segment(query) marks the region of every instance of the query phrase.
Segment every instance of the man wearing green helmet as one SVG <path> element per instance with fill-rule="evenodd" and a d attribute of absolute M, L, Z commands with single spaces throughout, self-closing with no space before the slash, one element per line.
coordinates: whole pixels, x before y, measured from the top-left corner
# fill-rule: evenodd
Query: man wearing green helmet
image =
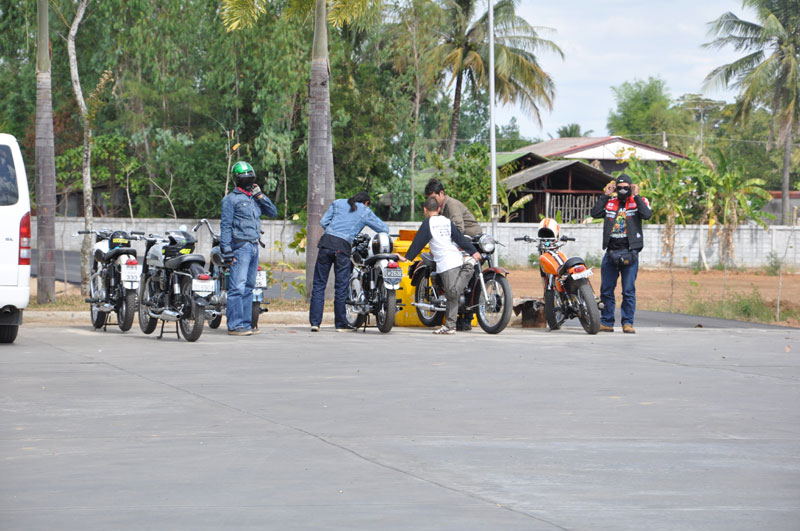
<path fill-rule="evenodd" d="M 222 199 L 222 213 L 220 229 L 220 248 L 226 261 L 232 263 L 226 305 L 228 335 L 251 335 L 260 331 L 252 328 L 251 320 L 252 310 L 252 294 L 256 278 L 258 263 L 258 248 L 260 237 L 260 216 L 275 217 L 278 210 L 255 182 L 255 173 L 251 165 L 244 161 L 239 161 L 233 167 L 232 171 L 236 188 Z"/>

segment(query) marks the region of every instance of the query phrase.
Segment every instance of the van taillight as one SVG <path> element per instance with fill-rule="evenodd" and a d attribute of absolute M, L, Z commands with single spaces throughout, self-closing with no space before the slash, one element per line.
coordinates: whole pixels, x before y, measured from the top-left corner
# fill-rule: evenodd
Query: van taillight
<path fill-rule="evenodd" d="M 19 265 L 30 265 L 31 255 L 31 216 L 29 211 L 22 218 L 20 223 L 19 238 Z"/>

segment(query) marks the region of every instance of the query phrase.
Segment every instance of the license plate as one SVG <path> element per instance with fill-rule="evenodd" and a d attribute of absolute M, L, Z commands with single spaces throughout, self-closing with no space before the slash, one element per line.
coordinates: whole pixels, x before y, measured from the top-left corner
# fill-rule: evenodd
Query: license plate
<path fill-rule="evenodd" d="M 593 275 L 593 273 L 592 269 L 588 269 L 586 270 L 578 273 L 574 273 L 571 275 L 573 279 L 580 279 L 589 277 Z"/>
<path fill-rule="evenodd" d="M 402 280 L 403 276 L 403 271 L 398 268 L 385 268 L 383 272 L 385 280 L 391 283 L 398 283 Z"/>
<path fill-rule="evenodd" d="M 127 282 L 137 282 L 140 280 L 141 270 L 141 265 L 123 265 L 122 268 L 121 275 L 122 281 Z"/>
<path fill-rule="evenodd" d="M 262 270 L 257 272 L 255 284 L 255 288 L 267 288 L 267 271 Z"/>
<path fill-rule="evenodd" d="M 203 280 L 193 279 L 192 283 L 192 287 L 193 291 L 203 294 L 213 293 L 215 287 L 214 280 Z"/>

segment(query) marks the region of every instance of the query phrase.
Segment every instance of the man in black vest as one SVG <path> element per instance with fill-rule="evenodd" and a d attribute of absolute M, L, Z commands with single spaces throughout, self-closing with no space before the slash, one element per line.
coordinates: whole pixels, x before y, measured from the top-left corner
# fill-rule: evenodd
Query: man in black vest
<path fill-rule="evenodd" d="M 622 293 L 621 316 L 623 333 L 635 333 L 633 326 L 636 301 L 635 290 L 635 282 L 638 272 L 638 255 L 643 246 L 642 220 L 650 219 L 652 213 L 648 200 L 639 195 L 639 188 L 628 175 L 622 174 L 614 181 L 609 182 L 591 211 L 592 218 L 604 218 L 603 237 L 602 247 L 607 251 L 602 260 L 601 269 L 601 300 L 604 306 L 601 315 L 600 332 L 613 332 L 615 319 L 615 290 L 618 277 L 622 278 Z"/>

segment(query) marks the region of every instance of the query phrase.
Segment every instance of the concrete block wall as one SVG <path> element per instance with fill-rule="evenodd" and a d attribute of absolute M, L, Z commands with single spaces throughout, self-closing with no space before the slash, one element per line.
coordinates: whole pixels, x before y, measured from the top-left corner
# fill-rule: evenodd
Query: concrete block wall
<path fill-rule="evenodd" d="M 734 263 L 741 267 L 762 267 L 768 264 L 768 255 L 774 251 L 782 259 L 786 251 L 785 263 L 790 267 L 800 268 L 800 227 L 774 226 L 764 229 L 755 225 L 743 225 L 738 228 L 734 238 L 735 252 Z M 700 262 L 701 241 L 709 266 L 720 262 L 718 237 L 714 236 L 708 247 L 708 226 L 690 225 L 686 227 L 677 226 L 674 263 L 677 267 L 690 267 Z M 301 228 L 296 224 L 273 220 L 262 220 L 263 240 L 267 247 L 261 250 L 261 260 L 275 263 L 284 259 L 292 263 L 305 261 L 305 253 L 298 255 L 287 246 Z M 514 241 L 514 237 L 526 235 L 535 236 L 538 224 L 520 223 L 500 223 L 498 227 L 499 255 L 503 263 L 512 266 L 526 266 L 531 253 L 537 253 L 534 245 Z M 572 256 L 602 255 L 602 224 L 579 224 L 575 225 L 561 225 L 563 234 L 577 239 L 564 247 L 565 254 Z M 139 230 L 148 233 L 163 233 L 167 230 L 175 230 L 184 224 L 190 231 L 197 220 L 140 218 L 133 221 L 129 218 L 96 218 L 94 224 L 95 228 L 118 228 L 122 230 Z M 663 225 L 645 224 L 644 229 L 645 246 L 639 257 L 643 267 L 665 267 L 669 257 L 662 254 L 662 238 L 664 229 Z M 84 218 L 56 218 L 56 249 L 80 251 L 82 238 L 75 233 L 83 228 Z M 198 232 L 198 252 L 207 255 L 211 246 L 211 238 L 206 228 L 200 228 Z M 393 234 L 403 229 L 416 230 L 420 224 L 415 222 L 388 222 Z M 32 218 L 33 245 L 36 245 L 36 218 Z M 219 220 L 210 220 L 215 231 L 219 232 Z M 276 242 L 281 242 L 285 250 L 282 254 Z M 484 223 L 485 232 L 490 230 L 490 224 Z M 143 248 L 143 243 L 139 242 L 134 246 Z"/>

